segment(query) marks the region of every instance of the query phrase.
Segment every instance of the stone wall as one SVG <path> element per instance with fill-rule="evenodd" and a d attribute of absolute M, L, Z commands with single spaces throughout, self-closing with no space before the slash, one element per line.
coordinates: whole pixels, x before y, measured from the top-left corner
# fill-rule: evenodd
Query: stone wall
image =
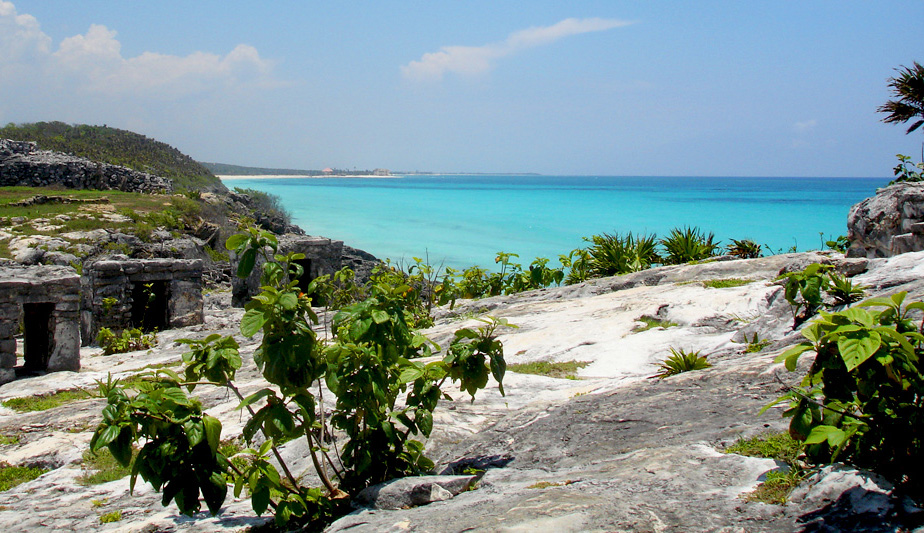
<path fill-rule="evenodd" d="M 889 257 L 903 253 L 924 250 L 924 183 L 903 182 L 880 189 L 875 196 L 866 199 L 851 208 L 847 222 L 850 245 L 847 256 L 874 258 Z"/>
<path fill-rule="evenodd" d="M 26 349 L 30 349 L 29 342 L 30 328 L 41 328 L 37 332 L 33 329 L 32 334 L 43 338 L 35 340 L 44 350 L 40 355 L 27 351 L 26 367 L 39 371 L 77 371 L 80 367 L 80 330 L 79 326 L 80 278 L 72 269 L 64 267 L 35 266 L 22 268 L 0 267 L 0 385 L 15 378 L 17 336 L 25 307 L 34 306 L 45 308 L 44 319 L 41 324 L 33 317 L 24 321 Z"/>
<path fill-rule="evenodd" d="M 95 340 L 101 327 L 117 330 L 142 326 L 138 312 L 147 309 L 147 302 L 138 301 L 139 296 L 144 296 L 144 288 L 138 286 L 147 284 L 164 289 L 160 296 L 166 299 L 161 310 L 164 314 L 162 329 L 201 324 L 204 320 L 202 291 L 204 262 L 199 260 L 155 259 L 135 259 L 115 260 L 109 259 L 85 264 L 81 280 L 82 290 L 81 330 L 84 346 Z"/>
<path fill-rule="evenodd" d="M 300 288 L 304 289 L 309 281 L 321 275 L 331 275 L 341 268 L 344 246 L 342 241 L 335 241 L 322 237 L 295 235 L 284 235 L 278 238 L 278 254 L 285 254 L 295 252 L 304 254 L 311 266 L 306 273 L 307 279 L 300 283 Z M 232 280 L 232 306 L 241 307 L 245 304 L 255 295 L 259 293 L 260 281 L 260 274 L 264 260 L 259 256 L 250 277 L 243 279 L 234 276 Z M 231 258 L 232 272 L 236 272 L 237 266 L 236 256 Z"/>
<path fill-rule="evenodd" d="M 36 143 L 0 139 L 0 186 L 43 186 L 58 185 L 74 189 L 82 189 L 117 190 L 148 193 L 173 191 L 173 184 L 169 179 L 119 166 L 94 161 L 57 152 L 38 150 Z"/>

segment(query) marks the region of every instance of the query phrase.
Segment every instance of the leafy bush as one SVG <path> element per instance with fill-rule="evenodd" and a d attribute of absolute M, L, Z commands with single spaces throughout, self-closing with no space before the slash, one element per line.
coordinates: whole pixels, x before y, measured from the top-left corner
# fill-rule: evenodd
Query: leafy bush
<path fill-rule="evenodd" d="M 416 435 L 429 436 L 433 426 L 433 411 L 446 393 L 442 388 L 447 381 L 458 382 L 471 397 L 494 377 L 502 395 L 506 365 L 496 331 L 507 321 L 491 319 L 478 329 L 458 329 L 443 358 L 425 363 L 414 360 L 431 353 L 431 342 L 412 331 L 406 306 L 412 287 L 389 282 L 405 280 L 386 268 L 368 287 L 368 298 L 343 307 L 333 319 L 333 342 L 324 346 L 311 328 L 317 321 L 308 296 L 317 286 L 298 287 L 301 254 L 276 255 L 278 244 L 273 234 L 252 228 L 230 238 L 225 245 L 241 258 L 237 275 L 247 278 L 261 254 L 266 260 L 261 275 L 262 292 L 246 305 L 239 330 L 247 338 L 262 332 L 261 342 L 253 359 L 268 386 L 244 398 L 233 381 L 242 362 L 234 338 L 213 335 L 200 340 L 184 340 L 191 350 L 182 356 L 187 367 L 181 374 L 165 368 L 155 370 L 159 378 L 132 395 L 118 383 L 106 383 L 107 406 L 91 442 L 91 450 L 109 449 L 119 463 L 131 466 L 131 487 L 138 476 L 164 492 L 162 503 L 175 502 L 182 513 L 192 515 L 200 509 L 200 495 L 212 513 L 218 512 L 227 495 L 227 477 L 234 479 L 234 495 L 239 496 L 246 487 L 257 515 L 272 507 L 278 525 L 291 522 L 323 524 L 334 515 L 348 511 L 347 498 L 368 485 L 398 476 L 427 472 L 433 467 Z M 250 413 L 242 434 L 249 448 L 231 450 L 221 444 L 221 423 L 204 412 L 199 401 L 186 395 L 202 384 L 225 387 L 241 400 L 240 407 Z M 292 438 L 304 438 L 322 487 L 305 487 L 294 477 L 279 452 L 276 444 Z M 332 458 L 323 441 L 339 428 L 348 439 Z M 321 379 L 336 397 L 332 415 L 320 407 Z M 143 443 L 134 461 L 131 457 L 131 444 Z M 235 453 L 232 462 L 225 453 Z"/>
<path fill-rule="evenodd" d="M 139 328 L 131 328 L 123 330 L 121 334 L 117 335 L 107 328 L 101 328 L 97 336 L 97 342 L 103 349 L 103 355 L 108 355 L 152 348 L 157 344 L 156 333 L 144 334 Z"/>
<path fill-rule="evenodd" d="M 258 212 L 281 218 L 285 224 L 291 224 L 291 214 L 284 206 L 280 197 L 276 195 L 255 189 L 234 187 L 234 191 L 239 194 L 243 194 L 249 196 L 251 201 L 249 207 Z"/>
<path fill-rule="evenodd" d="M 660 243 L 665 248 L 664 264 L 673 265 L 706 259 L 715 255 L 719 245 L 715 242 L 713 233 L 705 234 L 695 227 L 684 227 L 682 228 L 674 228 L 667 237 L 661 239 Z"/>
<path fill-rule="evenodd" d="M 692 352 L 688 352 L 683 349 L 678 350 L 670 348 L 671 355 L 663 361 L 656 364 L 660 370 L 657 374 L 649 377 L 654 378 L 662 379 L 685 372 L 704 369 L 713 366 L 706 360 L 706 356 L 700 356 L 700 351 Z"/>
<path fill-rule="evenodd" d="M 785 280 L 784 286 L 785 290 L 784 295 L 792 310 L 794 319 L 794 325 L 800 324 L 816 313 L 818 309 L 825 305 L 824 294 L 828 295 L 831 299 L 828 307 L 844 306 L 859 301 L 865 293 L 865 287 L 856 285 L 845 276 L 838 274 L 831 265 L 815 263 L 808 266 L 802 271 L 792 272 L 781 275 L 778 279 Z"/>
<path fill-rule="evenodd" d="M 791 390 L 763 409 L 788 400 L 791 406 L 782 414 L 791 418 L 790 436 L 805 443 L 807 459 L 817 464 L 837 460 L 876 470 L 920 495 L 924 492 L 924 390 L 924 369 L 921 365 L 921 357 L 924 353 L 924 337 L 910 315 L 924 309 L 924 302 L 903 303 L 907 293 L 901 292 L 890 297 L 868 300 L 853 308 L 834 313 L 821 312 L 820 317 L 801 331 L 806 341 L 786 351 L 776 359 L 794 372 L 801 354 L 814 351 L 816 357 L 800 386 Z M 866 308 L 886 308 L 882 310 L 870 310 Z"/>

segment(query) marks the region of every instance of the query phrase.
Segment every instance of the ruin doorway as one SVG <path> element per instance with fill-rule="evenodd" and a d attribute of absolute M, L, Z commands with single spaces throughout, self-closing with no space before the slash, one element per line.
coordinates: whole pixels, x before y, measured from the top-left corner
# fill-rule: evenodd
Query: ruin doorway
<path fill-rule="evenodd" d="M 302 275 L 298 277 L 298 287 L 303 293 L 314 278 L 311 274 L 312 263 L 310 258 L 304 258 L 306 259 L 295 260 L 294 263 L 302 267 L 303 271 Z"/>
<path fill-rule="evenodd" d="M 167 282 L 163 281 L 155 281 L 144 283 L 133 283 L 132 288 L 131 326 L 140 329 L 145 332 L 160 331 L 168 329 L 169 321 L 169 298 Z"/>
<path fill-rule="evenodd" d="M 23 321 L 24 361 L 23 370 L 28 373 L 46 371 L 54 343 L 54 322 L 53 313 L 55 307 L 54 303 L 24 303 L 23 308 Z"/>

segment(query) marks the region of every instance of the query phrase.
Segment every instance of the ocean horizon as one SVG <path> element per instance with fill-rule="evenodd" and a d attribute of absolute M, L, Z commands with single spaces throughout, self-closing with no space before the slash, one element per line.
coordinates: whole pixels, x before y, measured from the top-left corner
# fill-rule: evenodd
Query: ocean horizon
<path fill-rule="evenodd" d="M 337 239 L 384 259 L 406 264 L 414 257 L 426 258 L 432 264 L 463 268 L 476 264 L 493 270 L 497 251 L 517 253 L 521 264 L 527 265 L 537 257 L 547 257 L 554 266 L 560 254 L 588 245 L 582 238 L 601 233 L 643 233 L 664 236 L 674 227 L 694 226 L 714 234 L 724 247 L 734 239 L 750 239 L 764 246 L 764 254 L 824 248 L 824 241 L 847 233 L 846 222 L 850 207 L 887 185 L 891 178 L 554 176 L 522 174 L 412 174 L 384 178 L 230 177 L 223 180 L 228 187 L 250 188 L 278 195 L 295 222 L 309 234 Z"/>

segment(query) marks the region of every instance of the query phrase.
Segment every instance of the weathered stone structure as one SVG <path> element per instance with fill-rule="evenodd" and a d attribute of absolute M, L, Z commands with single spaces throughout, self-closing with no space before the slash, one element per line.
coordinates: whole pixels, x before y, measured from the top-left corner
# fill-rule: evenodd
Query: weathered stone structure
<path fill-rule="evenodd" d="M 26 372 L 60 371 L 64 370 L 77 371 L 80 367 L 80 330 L 79 326 L 80 278 L 72 269 L 64 267 L 35 266 L 19 268 L 0 267 L 0 384 L 12 381 L 16 375 L 16 336 L 22 323 L 24 363 L 22 370 Z"/>
<path fill-rule="evenodd" d="M 924 183 L 902 182 L 878 190 L 876 195 L 866 199 L 852 207 L 848 216 L 848 238 L 851 244 L 847 256 L 874 258 L 889 257 L 907 252 L 924 250 Z"/>
<path fill-rule="evenodd" d="M 84 346 L 90 344 L 104 327 L 115 330 L 136 327 L 146 331 L 161 330 L 203 323 L 202 279 L 204 264 L 202 260 L 152 259 L 126 259 L 101 260 L 85 264 L 82 279 L 81 332 Z"/>
<path fill-rule="evenodd" d="M 299 287 L 304 288 L 314 279 L 322 275 L 331 275 L 341 268 L 344 245 L 342 241 L 337 241 L 322 237 L 295 235 L 284 235 L 278 238 L 278 254 L 286 254 L 292 252 L 302 253 L 306 258 L 297 262 L 304 268 L 304 273 L 299 282 Z M 260 282 L 260 274 L 264 260 L 259 255 L 255 266 L 250 276 L 245 279 L 234 277 L 232 283 L 232 306 L 241 307 L 259 292 Z M 232 257 L 232 271 L 236 273 L 237 265 L 237 257 Z"/>
<path fill-rule="evenodd" d="M 172 191 L 173 185 L 169 179 L 115 165 L 98 162 L 57 152 L 38 150 L 36 143 L 4 139 L 0 139 L 0 186 L 39 186 L 60 185 L 67 188 L 80 189 L 120 190 L 129 192 L 164 193 Z"/>

